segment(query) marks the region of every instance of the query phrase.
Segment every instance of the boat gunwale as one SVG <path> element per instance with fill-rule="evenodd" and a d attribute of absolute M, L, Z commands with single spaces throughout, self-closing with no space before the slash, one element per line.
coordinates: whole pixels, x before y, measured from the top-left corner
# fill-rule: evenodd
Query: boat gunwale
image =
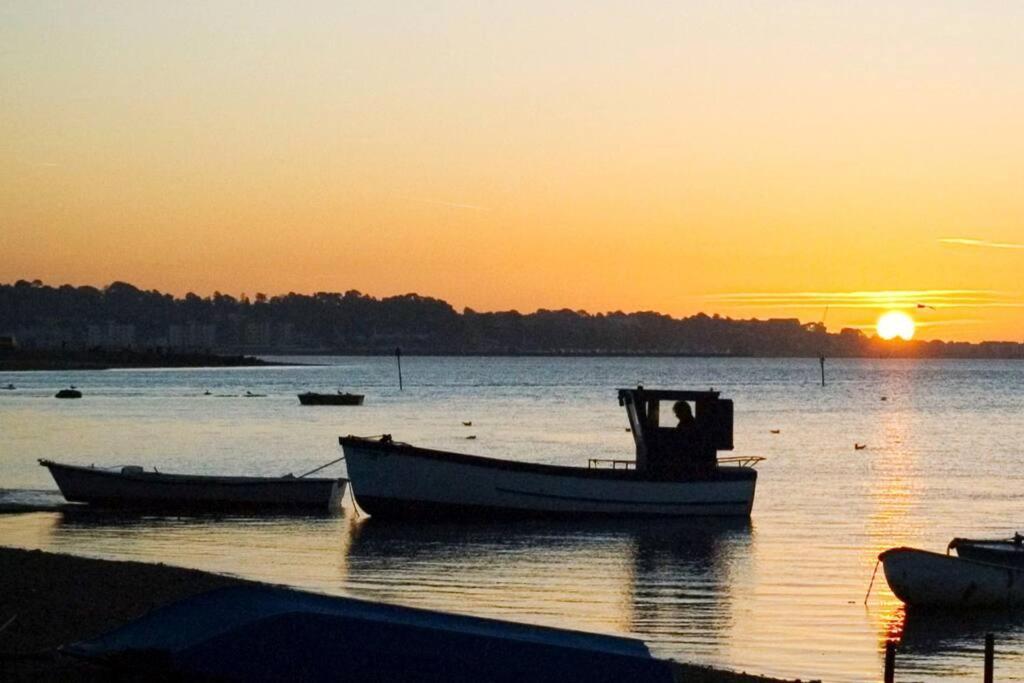
<path fill-rule="evenodd" d="M 420 447 L 404 443 L 350 435 L 339 437 L 339 444 L 343 447 L 348 446 L 395 453 L 410 457 L 419 457 L 490 469 L 496 469 L 566 477 L 668 484 L 724 482 L 743 482 L 757 479 L 757 469 L 747 466 L 717 466 L 710 475 L 671 479 L 667 479 L 649 475 L 630 469 L 607 469 L 517 461 Z"/>
<path fill-rule="evenodd" d="M 974 559 L 943 553 L 905 546 L 890 548 L 880 553 L 878 559 L 885 567 L 885 561 L 886 557 L 899 552 L 909 552 L 914 554 L 930 556 L 954 562 L 961 562 L 984 567 L 1017 572 L 1024 572 L 1024 567 L 1020 567 L 1013 565 L 986 562 Z"/>

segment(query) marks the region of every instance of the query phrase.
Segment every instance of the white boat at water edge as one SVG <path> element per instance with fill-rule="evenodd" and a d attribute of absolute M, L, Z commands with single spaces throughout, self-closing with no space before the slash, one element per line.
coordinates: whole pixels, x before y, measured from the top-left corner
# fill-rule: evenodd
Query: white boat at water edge
<path fill-rule="evenodd" d="M 386 517 L 459 517 L 467 520 L 488 517 L 649 517 L 750 516 L 758 473 L 751 466 L 762 458 L 717 459 L 717 450 L 732 450 L 732 402 L 720 398 L 717 392 L 650 390 L 640 388 L 619 390 L 619 403 L 626 408 L 636 446 L 636 460 L 591 459 L 588 468 L 520 462 L 423 448 L 397 442 L 386 435 L 380 438 L 340 437 L 356 503 L 371 515 Z M 674 402 L 673 409 L 689 415 L 689 422 L 678 427 L 663 427 L 659 423 L 661 401 Z"/>
<path fill-rule="evenodd" d="M 970 560 L 959 557 L 907 547 L 888 549 L 879 555 L 888 584 L 895 595 L 908 606 L 927 607 L 1012 607 L 1024 605 L 1024 568 Z"/>
<path fill-rule="evenodd" d="M 63 464 L 41 459 L 39 464 L 48 468 L 63 496 L 69 501 L 115 508 L 203 511 L 208 510 L 244 510 L 252 512 L 279 512 L 289 510 L 327 511 L 338 508 L 347 483 L 346 479 L 296 477 L 291 475 L 280 477 L 219 476 L 172 474 L 144 471 L 142 467 L 132 466 L 110 469 Z"/>

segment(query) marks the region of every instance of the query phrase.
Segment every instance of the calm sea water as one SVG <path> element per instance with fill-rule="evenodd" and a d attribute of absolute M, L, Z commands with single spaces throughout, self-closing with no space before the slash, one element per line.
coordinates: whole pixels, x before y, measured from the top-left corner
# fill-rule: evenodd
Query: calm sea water
<path fill-rule="evenodd" d="M 864 600 L 879 551 L 899 544 L 942 550 L 953 536 L 1006 536 L 1024 527 L 1024 362 L 835 360 L 828 363 L 828 387 L 819 387 L 817 360 L 404 358 L 405 390 L 399 392 L 393 358 L 324 358 L 322 367 L 0 373 L 0 386 L 15 383 L 15 391 L 0 391 L 0 499 L 53 501 L 54 484 L 36 458 L 107 465 L 136 464 L 179 472 L 261 474 L 300 473 L 338 457 L 337 435 L 388 433 L 413 444 L 520 460 L 583 465 L 588 457 L 630 457 L 632 441 L 613 389 L 623 386 L 717 389 L 736 401 L 736 455 L 764 455 L 753 514 L 749 522 L 397 524 L 358 517 L 349 500 L 341 516 L 314 518 L 221 518 L 121 517 L 86 512 L 0 516 L 0 544 L 108 558 L 159 561 L 334 593 L 513 620 L 640 635 L 659 656 L 762 673 L 845 682 L 879 678 L 885 640 L 899 639 L 899 680 L 981 680 L 983 636 L 996 632 L 998 680 L 1024 680 L 1024 615 L 908 615 L 878 575 L 866 606 Z M 367 394 L 363 408 L 300 407 L 296 392 L 337 387 Z M 72 383 L 84 391 L 82 401 L 57 401 L 52 393 Z M 344 476 L 343 464 L 324 471 Z M 247 390 L 267 397 L 244 398 Z"/>

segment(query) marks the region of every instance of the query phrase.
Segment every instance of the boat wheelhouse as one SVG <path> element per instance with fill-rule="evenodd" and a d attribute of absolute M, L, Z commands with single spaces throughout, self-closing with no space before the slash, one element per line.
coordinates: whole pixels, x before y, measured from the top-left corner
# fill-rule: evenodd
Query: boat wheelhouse
<path fill-rule="evenodd" d="M 471 519 L 501 516 L 638 517 L 750 516 L 757 476 L 753 466 L 761 457 L 717 458 L 718 451 L 732 450 L 733 403 L 713 391 L 648 390 L 641 387 L 618 390 L 619 402 L 626 410 L 635 444 L 634 459 L 589 458 L 587 466 L 549 465 L 421 448 L 393 440 L 390 435 L 370 438 L 353 436 L 340 437 L 354 497 L 366 513 L 384 517 L 460 517 Z M 677 426 L 664 426 L 661 418 L 672 412 L 683 416 Z M 667 402 L 672 410 L 661 410 Z"/>

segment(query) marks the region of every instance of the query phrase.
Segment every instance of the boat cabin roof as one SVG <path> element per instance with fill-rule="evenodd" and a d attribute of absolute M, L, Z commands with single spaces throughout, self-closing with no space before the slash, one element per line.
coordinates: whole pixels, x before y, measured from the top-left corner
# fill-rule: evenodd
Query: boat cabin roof
<path fill-rule="evenodd" d="M 688 401 L 702 401 L 718 399 L 721 392 L 713 391 L 673 390 L 659 389 L 645 389 L 642 385 L 632 389 L 618 389 L 618 396 L 620 405 L 624 404 L 627 398 L 635 400 L 639 399 L 659 401 L 677 401 L 681 400 Z"/>

